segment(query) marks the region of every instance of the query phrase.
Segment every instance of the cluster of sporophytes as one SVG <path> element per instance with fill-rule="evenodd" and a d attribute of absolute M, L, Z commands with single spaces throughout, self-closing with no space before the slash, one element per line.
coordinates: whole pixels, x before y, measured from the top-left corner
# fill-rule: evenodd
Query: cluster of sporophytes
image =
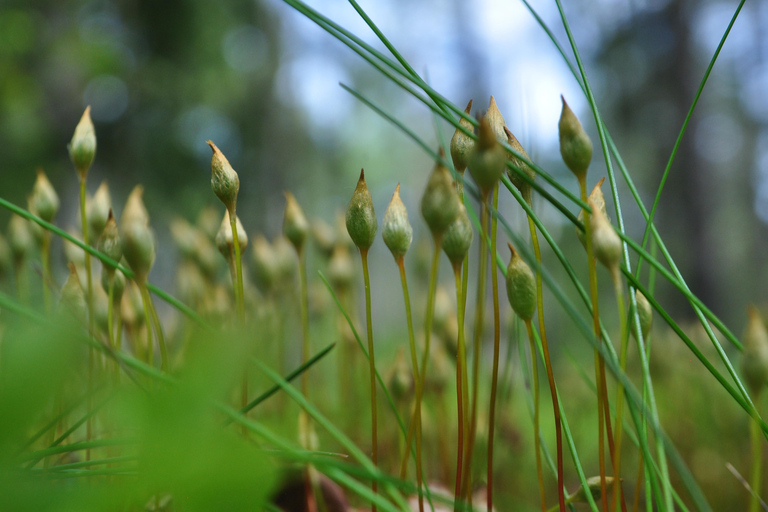
<path fill-rule="evenodd" d="M 557 204 L 533 178 L 548 175 L 533 162 L 508 127 L 492 96 L 486 111 L 461 110 L 440 97 L 404 62 L 392 69 L 428 96 L 434 110 L 457 128 L 452 139 L 432 155 L 435 163 L 420 201 L 420 213 L 432 237 L 432 253 L 427 258 L 424 306 L 414 313 L 405 269 L 414 234 L 398 185 L 379 225 L 363 171 L 336 228 L 308 220 L 296 198 L 287 191 L 282 236 L 270 242 L 261 234 L 249 237 L 236 209 L 241 177 L 212 141 L 211 188 L 225 208 L 204 208 L 195 223 L 174 219 L 170 233 L 181 257 L 177 270 L 179 300 L 149 283 L 157 251 L 169 248 L 156 242 L 140 184 L 130 193 L 118 220 L 105 182 L 89 200 L 86 181 L 96 152 L 95 130 L 87 108 L 68 147 L 79 181 L 80 239 L 54 225 L 61 199 L 40 170 L 26 210 L 0 199 L 1 205 L 13 212 L 6 241 L 0 237 L 0 278 L 12 273 L 17 297 L 0 293 L 0 499 L 14 508 L 49 510 L 352 510 L 349 503 L 374 510 L 485 510 L 513 508 L 497 498 L 510 469 L 501 465 L 495 445 L 504 434 L 502 414 L 513 382 L 501 368 L 504 316 L 523 324 L 528 343 L 518 343 L 530 385 L 538 509 L 563 511 L 583 502 L 594 511 L 653 509 L 689 509 L 671 483 L 668 461 L 672 461 L 698 510 L 709 510 L 660 425 L 648 365 L 653 308 L 751 418 L 750 511 L 759 510 L 762 475 L 762 438 L 767 428 L 756 406 L 768 379 L 768 332 L 756 308 L 750 308 L 740 380 L 709 326 L 709 321 L 737 347 L 743 347 L 688 289 L 670 259 L 673 276 L 633 240 L 611 225 L 599 181 L 587 196 L 587 175 L 592 159 L 593 143 L 564 99 L 558 128 L 562 160 L 578 179 L 579 195 L 566 194 L 581 211 L 576 215 L 563 207 L 585 249 L 589 292 L 573 277 L 593 322 L 585 337 L 594 345 L 594 385 L 596 399 L 596 456 L 582 465 L 564 409 L 572 394 L 558 389 L 547 337 L 541 235 L 573 276 L 573 271 L 533 209 L 535 195 Z M 409 357 L 400 357 L 385 381 L 375 359 L 388 330 L 373 323 L 377 290 L 372 291 L 368 255 L 379 234 L 394 258 L 401 281 Z M 736 386 L 731 385 L 684 334 L 632 272 L 627 252 L 630 247 L 688 297 Z M 614 349 L 599 311 L 598 262 L 606 268 L 614 290 L 619 323 Z M 529 236 L 513 232 L 499 212 L 499 196 L 508 191 L 527 215 Z M 555 443 L 554 461 L 546 448 L 539 375 L 541 364 L 547 375 Z M 51 234 L 64 238 L 70 276 L 60 288 L 51 271 Z M 358 335 L 354 308 L 360 287 L 353 249 L 360 253 L 365 304 L 365 336 Z M 629 341 L 634 336 L 642 373 L 642 397 L 627 372 Z M 448 257 L 454 278 L 455 304 L 438 280 L 442 252 Z M 314 294 L 308 260 L 328 274 L 322 295 Z M 184 321 L 158 315 L 154 301 L 159 298 L 181 311 Z M 504 266 L 498 252 L 499 224 L 509 236 L 510 261 Z M 322 27 L 366 54 L 365 47 L 324 19 Z M 621 463 L 628 439 L 636 445 L 637 472 Z M 340 341 L 313 353 L 313 339 L 329 337 Z M 486 333 L 486 297 L 491 295 L 492 333 Z M 603 153 L 609 155 L 605 128 L 596 114 Z M 502 307 L 499 274 L 503 277 L 510 308 Z M 469 272 L 473 239 L 477 246 L 476 272 Z M 329 295 L 338 307 L 338 316 L 323 309 Z M 474 307 L 474 323 L 467 333 L 467 306 Z M 483 356 L 487 340 L 492 340 L 490 365 Z M 414 325 L 423 310 L 423 335 Z M 313 240 L 318 259 L 307 258 Z M 655 237 L 652 216 L 642 210 Z M 390 407 L 378 404 L 383 391 Z"/>

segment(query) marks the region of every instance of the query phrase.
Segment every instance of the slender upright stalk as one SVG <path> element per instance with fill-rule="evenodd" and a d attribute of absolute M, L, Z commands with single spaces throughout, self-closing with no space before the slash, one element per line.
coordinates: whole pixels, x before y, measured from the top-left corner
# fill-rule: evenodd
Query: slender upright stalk
<path fill-rule="evenodd" d="M 410 352 L 414 375 L 414 384 L 415 388 L 420 388 L 420 376 L 412 317 L 412 313 L 405 269 L 404 264 L 404 259 L 401 255 L 396 261 L 400 274 L 405 306 L 409 338 Z M 421 425 L 421 412 L 420 408 L 415 408 L 414 412 L 416 420 L 416 428 L 418 429 L 416 437 L 416 468 L 419 504 L 419 511 L 423 512 L 423 497 L 421 492 L 423 480 L 422 450 Z M 407 465 L 408 457 L 410 453 L 410 447 L 408 447 L 403 455 L 403 463 L 400 465 Z"/>
<path fill-rule="evenodd" d="M 621 488 L 620 476 L 621 464 L 621 454 L 623 431 L 624 387 L 622 379 L 618 379 L 617 386 L 616 408 L 617 412 L 615 426 L 613 458 L 613 465 L 614 473 L 613 488 L 616 510 L 618 510 L 620 502 L 625 508 L 623 494 Z M 627 327 L 627 316 L 625 308 L 623 285 L 617 268 L 611 273 L 615 290 L 617 305 L 620 321 L 620 338 L 621 342 L 620 355 L 620 375 L 625 374 L 626 368 L 629 331 Z"/>
<path fill-rule="evenodd" d="M 542 511 L 546 511 L 546 496 L 543 479 L 543 473 L 541 453 L 540 426 L 540 390 L 538 374 L 538 367 L 535 343 L 532 325 L 530 320 L 526 320 L 525 323 L 531 351 L 532 378 L 534 393 L 534 441 L 536 456 L 537 473 Z"/>
<path fill-rule="evenodd" d="M 494 442 L 495 418 L 496 398 L 498 382 L 498 373 L 500 349 L 500 312 L 498 286 L 498 270 L 496 262 L 497 246 L 497 232 L 498 218 L 494 215 L 491 222 L 491 272 L 494 325 L 494 338 L 491 393 L 489 411 L 487 462 L 487 510 L 493 510 L 493 464 Z M 494 211 L 498 211 L 499 186 L 497 182 L 493 192 L 493 205 Z"/>
<path fill-rule="evenodd" d="M 458 338 L 457 343 L 456 382 L 457 401 L 458 423 L 457 462 L 456 468 L 455 499 L 454 511 L 458 511 L 461 494 L 462 473 L 464 465 L 463 459 L 464 451 L 464 439 L 465 433 L 468 428 L 468 416 L 465 409 L 469 398 L 466 351 L 464 329 L 464 321 L 465 309 L 463 297 L 464 290 L 461 275 L 461 265 L 454 265 L 454 272 L 457 300 Z"/>
<path fill-rule="evenodd" d="M 368 338 L 369 365 L 370 381 L 371 405 L 371 419 L 372 423 L 371 430 L 372 454 L 371 459 L 374 465 L 378 465 L 377 424 L 377 405 L 376 394 L 375 363 L 372 326 L 371 299 L 370 283 L 368 265 L 368 249 L 360 249 L 364 277 L 366 308 L 367 334 Z M 377 492 L 377 482 L 374 478 L 372 481 L 372 489 L 375 495 Z M 376 505 L 372 503 L 372 512 L 376 512 Z"/>
<path fill-rule="evenodd" d="M 750 435 L 752 458 L 752 462 L 750 482 L 751 492 L 750 505 L 749 512 L 758 512 L 760 509 L 760 498 L 762 471 L 762 450 L 761 446 L 762 438 L 759 420 L 755 418 L 750 421 Z M 760 393 L 757 393 L 754 397 L 754 402 L 757 403 L 759 399 Z"/>
<path fill-rule="evenodd" d="M 237 227 L 237 218 L 234 209 L 230 214 L 230 224 L 233 236 L 234 261 L 236 282 L 234 284 L 238 322 L 242 328 L 245 323 L 244 288 L 242 270 L 242 264 L 241 251 Z M 244 369 L 241 386 L 241 407 L 246 407 L 248 403 L 248 372 L 247 367 Z M 244 424 L 242 430 L 243 435 L 247 435 L 248 431 Z M 306 380 L 306 372 L 302 380 Z M 308 358 L 305 354 L 304 361 Z"/>
<path fill-rule="evenodd" d="M 161 369 L 166 372 L 169 370 L 169 360 L 163 330 L 162 332 L 162 327 L 149 291 L 145 283 L 142 286 L 143 293 L 146 297 L 146 301 L 151 317 L 152 325 L 154 326 L 156 338 L 157 338 L 161 357 Z"/>
<path fill-rule="evenodd" d="M 49 230 L 44 230 L 41 252 L 42 268 L 42 283 L 44 303 L 45 310 L 47 314 L 51 313 L 52 306 L 51 297 L 49 286 L 52 281 L 50 269 L 50 252 L 51 234 Z"/>
<path fill-rule="evenodd" d="M 87 287 L 86 294 L 88 317 L 89 332 L 94 332 L 93 297 L 90 253 L 85 251 L 85 267 Z M 86 177 L 84 173 L 80 173 L 80 207 L 83 242 L 86 246 L 89 244 L 87 215 L 86 210 Z M 89 413 L 92 408 L 92 401 L 91 397 L 94 384 L 94 373 L 95 357 L 94 350 L 91 346 L 89 349 L 89 359 L 88 382 L 89 395 L 87 407 Z M 93 426 L 92 415 L 89 415 L 86 428 L 86 441 L 92 440 Z M 86 461 L 90 460 L 90 447 L 86 451 Z"/>
<path fill-rule="evenodd" d="M 487 222 L 488 213 L 486 196 L 481 199 L 481 214 L 480 218 L 482 235 L 479 246 L 479 267 L 475 314 L 473 342 L 473 373 L 471 419 L 466 454 L 464 460 L 464 466 L 462 488 L 462 495 L 469 500 L 471 493 L 471 463 L 473 455 L 477 427 L 479 375 L 480 343 L 481 344 L 484 320 L 484 306 L 487 266 L 487 248 L 486 244 Z"/>
<path fill-rule="evenodd" d="M 539 271 L 536 272 L 537 307 L 539 330 L 543 350 L 545 367 L 547 374 L 553 406 L 556 434 L 557 467 L 558 481 L 558 496 L 559 508 L 561 512 L 565 511 L 564 473 L 562 431 L 558 399 L 548 347 L 543 308 L 543 282 L 541 272 L 542 265 L 541 252 L 536 228 L 532 217 L 528 215 L 529 230 L 536 260 Z M 525 190 L 524 199 L 532 209 L 532 200 L 530 186 Z M 540 446 L 537 442 L 537 457 L 540 457 Z M 539 404 L 538 397 L 534 407 L 538 410 Z M 532 351 L 532 361 L 535 361 L 535 351 Z M 542 509 L 546 506 L 542 498 Z"/>
<path fill-rule="evenodd" d="M 434 237 L 434 250 L 430 274 L 429 289 L 425 322 L 425 346 L 419 373 L 419 380 L 416 390 L 416 399 L 406 438 L 405 453 L 410 453 L 410 449 L 413 436 L 414 430 L 418 430 L 417 435 L 417 444 L 419 444 L 419 438 L 421 434 L 421 426 L 420 422 L 422 401 L 427 367 L 431 346 L 431 337 L 434 309 L 434 299 L 436 291 L 437 277 L 439 266 L 439 258 L 441 247 L 441 241 L 440 237 Z M 407 464 L 407 460 L 404 456 L 404 462 L 401 466 L 401 476 L 405 474 Z M 420 453 L 417 448 L 417 467 L 421 458 Z M 421 498 L 421 489 L 419 489 L 419 494 Z"/>
<path fill-rule="evenodd" d="M 300 292 L 301 294 L 300 303 L 302 327 L 302 364 L 306 363 L 310 356 L 309 329 L 308 302 L 308 293 L 306 269 L 305 252 L 303 246 L 297 248 L 300 282 Z M 312 430 L 310 419 L 306 412 L 302 410 L 300 413 L 301 417 L 300 422 L 300 429 L 304 431 L 299 434 L 306 445 L 304 449 L 311 449 L 309 442 Z M 307 371 L 302 374 L 301 387 L 304 398 L 309 398 L 309 376 Z M 247 403 L 247 374 L 244 378 L 243 389 L 244 396 L 243 400 Z"/>
<path fill-rule="evenodd" d="M 136 283 L 138 284 L 144 312 L 146 333 L 146 363 L 151 366 L 153 365 L 154 351 L 152 333 L 153 323 L 149 303 L 149 296 L 143 283 Z"/>
<path fill-rule="evenodd" d="M 594 354 L 596 382 L 598 405 L 598 433 L 599 471 L 601 490 L 601 500 L 603 512 L 607 512 L 607 493 L 605 463 L 604 401 L 606 398 L 603 393 L 605 386 L 605 372 L 601 354 L 596 347 Z M 592 305 L 593 327 L 597 343 L 602 345 L 602 339 L 598 305 L 598 290 L 597 285 L 596 262 L 593 252 L 591 236 L 590 213 L 585 209 L 584 222 L 590 285 L 590 293 Z M 578 177 L 582 202 L 587 202 L 586 173 Z"/>

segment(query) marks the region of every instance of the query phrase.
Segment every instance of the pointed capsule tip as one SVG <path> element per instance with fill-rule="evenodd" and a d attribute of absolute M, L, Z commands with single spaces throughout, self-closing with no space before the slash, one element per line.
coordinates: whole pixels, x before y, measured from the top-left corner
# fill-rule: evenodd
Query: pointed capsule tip
<path fill-rule="evenodd" d="M 210 140 L 207 140 L 206 143 L 207 143 L 214 153 L 218 151 L 218 147 Z"/>
<path fill-rule="evenodd" d="M 107 221 L 114 220 L 114 217 L 112 208 L 110 208 L 108 213 L 108 217 Z"/>
<path fill-rule="evenodd" d="M 513 257 L 514 257 L 516 253 L 516 251 L 510 242 L 508 242 L 508 246 L 510 250 L 512 258 Z"/>
<path fill-rule="evenodd" d="M 395 194 L 399 196 L 400 187 L 400 183 L 398 183 L 395 190 Z"/>
<path fill-rule="evenodd" d="M 597 185 L 596 185 L 598 188 L 602 186 L 605 180 L 605 177 L 602 177 L 597 183 Z"/>
<path fill-rule="evenodd" d="M 464 111 L 466 114 L 470 114 L 473 101 L 474 100 L 470 99 Z"/>
<path fill-rule="evenodd" d="M 360 177 L 359 176 L 359 181 L 365 181 L 364 168 L 361 168 Z"/>

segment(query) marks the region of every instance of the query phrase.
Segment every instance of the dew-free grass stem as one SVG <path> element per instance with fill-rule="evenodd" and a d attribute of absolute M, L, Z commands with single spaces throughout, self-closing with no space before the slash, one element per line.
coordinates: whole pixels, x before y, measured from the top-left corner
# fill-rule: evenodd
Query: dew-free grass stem
<path fill-rule="evenodd" d="M 462 496 L 469 502 L 471 498 L 471 465 L 473 456 L 477 425 L 480 347 L 482 336 L 484 320 L 484 305 L 488 255 L 486 242 L 488 209 L 487 197 L 481 197 L 481 211 L 480 220 L 482 237 L 479 244 L 479 266 L 473 341 L 473 372 L 472 393 L 471 420 L 463 471 Z"/>
<path fill-rule="evenodd" d="M 556 446 L 558 489 L 558 505 L 561 512 L 565 512 L 564 468 L 563 453 L 562 430 L 558 399 L 550 357 L 546 332 L 543 307 L 543 282 L 541 269 L 535 275 L 536 282 L 538 322 L 544 357 L 545 368 L 551 393 L 556 433 Z M 527 215 L 532 244 L 538 269 L 542 268 L 541 252 L 536 227 L 531 215 Z M 532 210 L 531 190 L 529 186 L 524 192 L 524 199 Z M 543 497 L 543 481 L 542 484 L 542 509 L 546 506 Z M 537 457 L 540 457 L 540 446 L 537 442 Z M 537 411 L 539 407 L 538 394 L 535 405 Z M 532 354 L 532 362 L 536 368 L 534 353 Z"/>
<path fill-rule="evenodd" d="M 540 389 L 538 377 L 538 367 L 533 329 L 530 320 L 526 320 L 525 323 L 527 334 L 529 339 L 531 354 L 532 377 L 534 393 L 534 441 L 536 457 L 537 472 L 542 512 L 546 511 L 546 495 L 543 480 L 543 475 L 541 451 L 540 428 Z M 559 509 L 559 504 L 555 509 Z"/>
<path fill-rule="evenodd" d="M 615 503 L 615 509 L 619 510 L 619 503 L 625 511 L 625 507 L 623 493 L 621 487 L 620 473 L 621 467 L 621 454 L 623 430 L 624 386 L 622 380 L 618 379 L 617 387 L 616 408 L 616 416 L 614 441 L 613 460 L 614 479 L 613 488 Z M 617 266 L 610 272 L 614 285 L 620 324 L 620 338 L 621 342 L 620 353 L 620 368 L 621 374 L 625 374 L 626 370 L 627 358 L 628 340 L 629 332 L 627 328 L 627 316 L 625 308 L 623 283 Z"/>
<path fill-rule="evenodd" d="M 751 494 L 749 512 L 758 512 L 760 504 L 760 497 L 762 473 L 762 437 L 758 420 L 750 419 L 750 434 L 752 463 L 750 480 Z M 759 399 L 760 393 L 755 393 L 754 402 L 757 403 Z"/>
<path fill-rule="evenodd" d="M 458 430 L 456 476 L 454 500 L 454 510 L 458 512 L 461 499 L 461 491 L 462 473 L 464 465 L 463 459 L 465 447 L 464 439 L 468 429 L 468 417 L 466 408 L 469 397 L 467 368 L 466 347 L 464 331 L 464 319 L 465 311 L 463 294 L 466 289 L 463 285 L 461 274 L 463 265 L 457 265 L 453 268 L 456 288 L 457 304 L 458 336 L 457 341 L 456 382 L 457 402 Z M 466 258 L 462 261 L 466 262 Z"/>
<path fill-rule="evenodd" d="M 605 461 L 604 401 L 608 398 L 603 393 L 605 386 L 605 375 L 604 365 L 601 354 L 596 346 L 594 355 L 598 405 L 598 435 L 599 471 L 601 490 L 601 501 L 603 512 L 607 512 L 607 495 Z M 596 265 L 591 238 L 590 211 L 585 210 L 584 223 L 589 273 L 590 293 L 592 305 L 593 329 L 598 345 L 603 342 L 601 332 L 598 304 L 598 295 Z M 587 203 L 586 174 L 579 176 L 579 181 L 581 200 Z"/>
<path fill-rule="evenodd" d="M 368 344 L 369 360 L 370 385 L 371 407 L 371 441 L 372 445 L 371 450 L 371 460 L 374 466 L 378 466 L 377 413 L 375 365 L 373 338 L 371 306 L 371 298 L 370 283 L 368 265 L 368 249 L 360 249 L 364 280 Z M 378 482 L 374 479 L 372 482 L 372 492 L 377 495 Z M 372 503 L 372 512 L 376 512 L 376 505 Z"/>
<path fill-rule="evenodd" d="M 85 255 L 85 267 L 87 287 L 86 296 L 89 332 L 94 332 L 95 321 L 93 311 L 93 298 L 90 254 L 86 250 Z M 80 180 L 80 207 L 83 242 L 84 245 L 89 245 L 88 227 L 88 223 L 86 207 L 86 177 L 85 173 L 79 173 Z M 94 384 L 94 368 L 95 364 L 94 357 L 94 348 L 89 348 L 88 387 L 89 395 L 87 407 L 89 412 L 92 407 L 91 397 Z M 86 440 L 91 441 L 93 432 L 93 421 L 91 416 L 89 416 L 86 428 Z M 90 446 L 86 451 L 86 461 L 90 460 Z"/>
<path fill-rule="evenodd" d="M 41 250 L 42 270 L 42 283 L 44 303 L 45 310 L 47 314 L 51 314 L 52 308 L 51 293 L 49 288 L 49 284 L 52 283 L 50 268 L 50 256 L 51 234 L 48 230 L 44 230 Z"/>
<path fill-rule="evenodd" d="M 498 285 L 498 270 L 496 262 L 497 246 L 497 234 L 498 220 L 494 214 L 491 221 L 491 250 L 492 259 L 491 272 L 492 290 L 494 334 L 491 392 L 489 410 L 487 464 L 487 510 L 493 510 L 493 465 L 496 398 L 498 383 L 498 374 L 500 351 L 500 311 Z M 494 211 L 498 211 L 499 184 L 497 182 L 493 191 L 493 205 Z"/>
<path fill-rule="evenodd" d="M 410 448 L 414 432 L 416 428 L 420 431 L 421 427 L 416 418 L 420 418 L 424 386 L 431 347 L 431 335 L 434 312 L 434 306 L 437 282 L 437 276 L 439 268 L 439 259 L 442 243 L 442 239 L 438 236 L 434 236 L 434 251 L 431 265 L 428 296 L 427 301 L 427 308 L 424 325 L 425 331 L 425 344 L 419 374 L 419 384 L 416 390 L 416 401 L 406 437 L 406 453 L 410 452 Z M 401 467 L 401 475 L 405 474 L 404 467 Z M 417 450 L 417 462 L 420 456 Z M 421 496 L 421 489 L 419 493 Z"/>
<path fill-rule="evenodd" d="M 401 255 L 396 261 L 400 272 L 401 282 L 403 292 L 409 338 L 410 353 L 414 376 L 414 385 L 417 390 L 420 386 L 420 374 L 418 366 L 418 361 L 412 317 L 412 312 L 403 257 Z M 423 512 L 423 497 L 421 492 L 423 480 L 423 471 L 421 455 L 422 448 L 421 445 L 422 440 L 421 435 L 421 412 L 420 408 L 415 408 L 416 401 L 414 396 L 414 414 L 417 432 L 416 437 L 416 467 L 419 504 L 419 511 Z M 404 451 L 401 467 L 407 467 L 407 462 L 410 451 L 410 445 Z"/>

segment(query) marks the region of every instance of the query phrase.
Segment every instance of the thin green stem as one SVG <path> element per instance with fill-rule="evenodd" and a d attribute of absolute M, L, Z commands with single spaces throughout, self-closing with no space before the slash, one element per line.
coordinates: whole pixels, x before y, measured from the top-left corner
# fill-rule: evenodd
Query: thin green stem
<path fill-rule="evenodd" d="M 607 494 L 605 464 L 604 419 L 604 401 L 608 397 L 603 395 L 603 385 L 605 378 L 602 362 L 602 356 L 596 346 L 594 357 L 595 361 L 595 372 L 597 391 L 599 427 L 598 431 L 599 471 L 601 487 L 601 500 L 603 512 L 607 512 Z M 596 265 L 593 250 L 591 237 L 590 212 L 585 210 L 584 220 L 589 274 L 590 291 L 592 306 L 593 330 L 599 347 L 602 343 L 602 339 L 598 305 L 598 295 Z M 587 202 L 586 175 L 581 175 L 579 179 L 580 192 L 582 201 Z"/>
<path fill-rule="evenodd" d="M 107 324 L 109 345 L 113 350 L 117 350 L 116 338 L 115 340 L 114 312 L 115 308 L 114 291 L 115 281 L 114 270 L 109 275 L 108 302 L 108 313 Z M 119 384 L 119 364 L 116 359 L 113 363 L 113 376 L 115 385 Z"/>
<path fill-rule="evenodd" d="M 169 372 L 169 359 L 164 335 L 161 324 L 148 288 L 144 285 L 143 287 L 146 295 L 152 322 L 158 342 L 161 358 L 161 370 L 165 372 Z"/>
<path fill-rule="evenodd" d="M 434 251 L 431 265 L 427 308 L 424 325 L 425 331 L 425 345 L 419 375 L 419 384 L 416 390 L 416 401 L 406 438 L 406 451 L 410 451 L 410 447 L 415 427 L 421 430 L 421 424 L 417 419 L 421 414 L 421 408 L 428 364 L 431 346 L 431 337 L 434 309 L 434 300 L 436 292 L 437 278 L 439 267 L 439 259 L 442 242 L 441 238 L 436 236 L 434 239 Z M 421 456 L 419 450 L 417 450 L 417 467 Z M 403 474 L 403 467 L 401 467 L 401 474 Z"/>
<path fill-rule="evenodd" d="M 493 308 L 494 334 L 491 391 L 489 411 L 487 462 L 487 510 L 493 510 L 493 465 L 494 443 L 496 398 L 498 383 L 498 373 L 500 349 L 500 312 L 498 282 L 498 273 L 497 264 L 492 264 L 491 269 L 492 294 Z M 491 253 L 494 263 L 497 252 L 497 233 L 498 223 L 497 216 L 493 215 L 491 222 Z M 493 204 L 494 212 L 498 210 L 499 183 L 493 189 Z"/>
<path fill-rule="evenodd" d="M 546 511 L 546 497 L 543 479 L 542 459 L 541 454 L 540 423 L 540 389 L 538 377 L 538 368 L 535 343 L 531 321 L 528 319 L 525 324 L 530 345 L 532 374 L 531 379 L 533 383 L 534 395 L 534 442 L 536 454 L 537 475 L 540 493 L 541 507 L 542 511 Z M 560 503 L 553 508 L 556 510 L 560 508 Z"/>
<path fill-rule="evenodd" d="M 90 253 L 85 252 L 85 267 L 87 287 L 86 294 L 88 317 L 89 332 L 94 332 L 93 296 Z M 84 245 L 89 245 L 88 226 L 88 222 L 86 208 L 86 177 L 85 173 L 79 173 L 80 177 L 80 207 L 83 242 Z M 94 356 L 93 349 L 89 349 L 89 362 L 88 385 L 90 395 L 93 389 L 94 382 Z M 91 441 L 93 433 L 93 422 L 91 417 L 89 416 L 86 429 L 86 440 Z M 90 447 L 86 451 L 86 460 L 90 460 Z M 89 397 L 88 409 L 91 409 L 92 403 Z"/>
<path fill-rule="evenodd" d="M 52 281 L 50 266 L 50 255 L 51 233 L 48 231 L 44 231 L 41 251 L 42 269 L 42 283 L 44 303 L 45 310 L 47 314 L 50 314 L 52 310 L 52 303 L 50 290 L 49 286 Z"/>
<path fill-rule="evenodd" d="M 377 413 L 376 389 L 375 364 L 373 338 L 371 306 L 371 298 L 370 283 L 368 265 L 368 249 L 360 249 L 364 279 L 366 307 L 366 313 L 369 359 L 370 381 L 371 409 L 371 431 L 372 453 L 371 459 L 374 466 L 378 466 Z M 377 492 L 377 480 L 372 480 L 372 490 L 375 495 Z M 372 512 L 376 512 L 375 502 L 372 506 Z"/>
<path fill-rule="evenodd" d="M 404 259 L 402 256 L 396 259 L 400 274 L 404 300 L 409 338 L 409 345 L 414 377 L 414 385 L 417 390 L 420 386 L 420 374 L 418 366 L 418 361 L 412 317 L 412 311 L 408 289 L 406 273 L 404 263 Z M 416 401 L 414 397 L 414 413 L 417 423 L 416 427 L 418 430 L 416 438 L 416 468 L 419 502 L 419 511 L 423 512 L 423 498 L 421 492 L 423 480 L 423 470 L 421 456 L 421 409 L 416 407 Z M 401 466 L 407 468 L 408 456 L 410 452 L 410 445 L 404 450 Z"/>
<path fill-rule="evenodd" d="M 760 508 L 760 497 L 762 473 L 762 436 L 760 430 L 759 422 L 754 419 L 750 419 L 750 435 L 752 458 L 752 462 L 750 482 L 751 492 L 749 512 L 758 512 Z M 760 393 L 755 393 L 755 403 L 758 400 Z"/>
<path fill-rule="evenodd" d="M 149 366 L 153 366 L 154 355 L 154 351 L 152 333 L 152 318 L 149 306 L 149 298 L 148 293 L 145 292 L 146 286 L 142 283 L 137 283 L 139 287 L 144 312 L 146 333 L 146 348 L 145 361 Z"/>
<path fill-rule="evenodd" d="M 565 508 L 564 471 L 562 435 L 562 428 L 560 417 L 558 400 L 548 346 L 543 309 L 543 285 L 542 272 L 537 270 L 536 275 L 537 303 L 538 322 L 544 357 L 544 362 L 551 394 L 556 432 L 557 469 L 558 485 L 558 503 L 560 511 L 564 512 Z M 535 256 L 538 269 L 542 268 L 541 252 L 536 227 L 532 216 L 528 213 L 527 217 Z M 523 196 L 528 205 L 532 210 L 532 200 L 530 188 L 527 187 Z M 540 448 L 537 442 L 537 456 Z M 542 508 L 546 507 L 542 498 Z M 538 397 L 535 405 L 538 410 Z"/>
<path fill-rule="evenodd" d="M 457 312 L 458 328 L 456 369 L 457 415 L 458 436 L 457 445 L 457 453 L 456 476 L 454 498 L 454 510 L 458 512 L 461 499 L 461 487 L 463 466 L 464 444 L 464 439 L 468 426 L 468 418 L 465 408 L 469 395 L 467 376 L 467 366 L 466 347 L 464 331 L 464 320 L 465 310 L 463 298 L 463 283 L 461 277 L 461 265 L 454 264 L 454 272 L 457 300 Z"/>
<path fill-rule="evenodd" d="M 621 454 L 623 431 L 624 387 L 622 379 L 618 379 L 617 384 L 616 415 L 613 458 L 614 478 L 613 491 L 617 510 L 619 508 L 619 504 L 624 502 L 623 493 L 621 489 L 620 475 L 621 467 Z M 611 273 L 616 295 L 617 306 L 620 322 L 620 338 L 621 342 L 620 355 L 620 372 L 625 375 L 626 371 L 628 342 L 629 332 L 627 326 L 627 317 L 624 300 L 624 289 L 618 268 L 617 266 Z"/>
<path fill-rule="evenodd" d="M 238 319 L 242 325 L 245 320 L 244 295 L 244 291 L 241 256 L 241 252 L 237 227 L 237 219 L 234 207 L 229 213 L 230 223 L 233 236 L 234 261 L 236 273 L 235 294 Z"/>
<path fill-rule="evenodd" d="M 466 455 L 464 459 L 464 464 L 462 488 L 462 495 L 469 503 L 471 491 L 471 467 L 477 428 L 480 348 L 484 321 L 484 306 L 488 251 L 485 241 L 487 230 L 487 219 L 488 215 L 487 202 L 488 197 L 482 197 L 481 202 L 481 214 L 480 218 L 482 239 L 479 244 L 479 266 L 473 341 L 473 370 L 471 420 Z"/>

